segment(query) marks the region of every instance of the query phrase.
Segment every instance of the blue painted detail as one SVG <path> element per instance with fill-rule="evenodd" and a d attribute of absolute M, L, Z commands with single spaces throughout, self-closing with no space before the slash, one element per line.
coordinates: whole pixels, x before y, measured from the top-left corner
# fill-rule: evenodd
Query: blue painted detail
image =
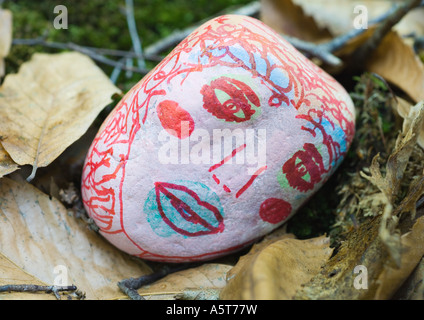
<path fill-rule="evenodd" d="M 182 212 L 190 217 L 190 213 L 180 208 L 181 212 L 177 210 L 178 204 L 185 204 L 203 220 L 207 222 L 212 226 L 216 228 L 221 224 L 216 218 L 215 213 L 203 205 L 202 202 L 206 203 L 216 208 L 222 218 L 224 215 L 222 206 L 218 195 L 203 183 L 184 180 L 176 180 L 169 183 L 177 185 L 187 188 L 199 197 L 198 200 L 190 194 L 183 190 L 179 190 L 170 188 L 165 190 L 178 199 L 178 203 L 169 198 L 164 192 L 159 192 L 160 197 L 158 202 L 157 195 L 157 190 L 155 186 L 149 193 L 145 202 L 143 210 L 146 215 L 146 218 L 152 229 L 156 234 L 162 237 L 167 237 L 179 234 L 186 239 L 190 235 L 185 235 L 180 232 L 178 232 L 165 222 L 159 210 L 158 203 L 162 206 L 162 211 L 173 225 L 189 234 L 203 233 L 214 233 L 200 223 L 193 222 L 183 218 L 181 213 Z"/>

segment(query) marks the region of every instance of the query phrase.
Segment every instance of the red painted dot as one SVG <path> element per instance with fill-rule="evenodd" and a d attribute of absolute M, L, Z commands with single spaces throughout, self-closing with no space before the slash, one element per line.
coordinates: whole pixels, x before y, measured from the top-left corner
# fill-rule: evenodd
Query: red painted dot
<path fill-rule="evenodd" d="M 279 223 L 286 219 L 290 214 L 292 210 L 291 204 L 284 200 L 276 198 L 268 198 L 261 204 L 259 214 L 262 220 L 270 223 L 275 224 Z"/>
<path fill-rule="evenodd" d="M 184 139 L 191 135 L 193 131 L 195 126 L 194 121 L 191 116 L 186 110 L 179 106 L 177 102 L 170 100 L 166 100 L 159 103 L 157 107 L 157 113 L 160 121 L 164 129 L 168 131 L 168 133 L 172 134 L 180 139 Z"/>

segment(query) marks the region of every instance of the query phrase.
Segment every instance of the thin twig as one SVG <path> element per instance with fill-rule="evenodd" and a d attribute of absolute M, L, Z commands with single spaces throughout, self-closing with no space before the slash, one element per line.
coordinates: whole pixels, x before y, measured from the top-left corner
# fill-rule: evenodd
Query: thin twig
<path fill-rule="evenodd" d="M 60 297 L 59 292 L 77 291 L 77 287 L 73 285 L 69 286 L 57 286 L 53 285 L 51 286 L 47 286 L 28 284 L 20 284 L 18 285 L 6 285 L 0 286 L 0 292 L 27 292 L 34 293 L 38 292 L 53 293 L 58 300 L 60 300 Z"/>
<path fill-rule="evenodd" d="M 112 72 L 110 76 L 110 81 L 111 79 L 112 83 L 116 84 L 117 81 L 122 70 L 122 69 L 117 66 L 116 65 Z M 125 62 L 125 58 L 121 58 L 119 61 L 121 64 Z"/>
<path fill-rule="evenodd" d="M 126 15 L 128 27 L 133 45 L 134 52 L 140 57 L 137 59 L 138 63 L 138 67 L 144 70 L 146 66 L 143 58 L 142 45 L 137 31 L 135 19 L 134 14 L 134 7 L 133 0 L 126 0 Z"/>
<path fill-rule="evenodd" d="M 340 66 L 342 63 L 341 59 L 334 55 L 333 53 L 344 46 L 347 42 L 363 33 L 367 29 L 354 29 L 340 36 L 336 37 L 328 42 L 320 44 L 317 44 L 296 38 L 283 35 L 284 38 L 300 51 L 309 56 L 316 57 L 325 63 L 332 66 Z M 156 56 L 181 41 L 197 28 L 200 25 L 205 21 L 203 21 L 193 26 L 192 26 L 183 30 L 177 30 L 170 35 L 156 42 L 145 49 L 145 54 L 149 56 Z M 255 1 L 232 12 L 234 14 L 239 14 L 252 16 L 258 13 L 260 9 L 260 2 Z M 370 22 L 370 24 L 378 24 L 390 17 L 396 10 L 398 6 L 394 6 L 384 14 Z"/>
<path fill-rule="evenodd" d="M 321 45 L 306 41 L 294 37 L 284 36 L 284 40 L 285 39 L 297 49 L 307 55 L 315 57 L 319 59 L 326 64 L 334 66 L 338 66 L 342 65 L 342 60 L 336 56 L 330 51 L 326 48 L 325 44 Z"/>
<path fill-rule="evenodd" d="M 156 271 L 150 274 L 142 276 L 138 278 L 133 278 L 125 279 L 119 282 L 118 281 L 118 286 L 121 290 L 124 293 L 132 300 L 144 300 L 144 298 L 138 294 L 137 290 L 143 286 L 150 284 L 172 273 L 193 267 L 199 265 L 196 263 L 181 263 L 183 264 L 168 265 L 164 265 Z"/>
<path fill-rule="evenodd" d="M 368 30 L 361 28 L 359 29 L 353 29 L 346 33 L 336 37 L 329 41 L 321 45 L 324 49 L 328 51 L 333 53 L 342 48 L 346 45 L 346 43 L 362 34 Z M 369 26 L 377 25 L 385 20 L 385 19 L 396 11 L 398 7 L 397 5 L 393 5 L 389 10 L 378 17 L 369 21 Z"/>
<path fill-rule="evenodd" d="M 422 0 L 411 0 L 407 2 L 400 5 L 387 16 L 381 24 L 374 32 L 370 38 L 361 46 L 354 52 L 353 56 L 355 60 L 356 64 L 361 64 L 379 45 L 385 36 L 392 28 L 395 25 L 411 10 L 422 5 Z"/>
<path fill-rule="evenodd" d="M 128 51 L 113 49 L 103 48 L 99 48 L 87 46 L 83 46 L 86 48 L 94 51 L 100 54 L 106 55 L 113 56 L 128 58 L 134 58 L 136 59 L 143 58 L 146 60 L 160 62 L 163 58 L 163 56 L 157 55 L 146 55 L 144 54 L 141 56 L 132 51 Z"/>
<path fill-rule="evenodd" d="M 329 41 L 321 44 L 316 44 L 298 39 L 293 37 L 282 36 L 287 40 L 297 49 L 307 55 L 319 58 L 323 62 L 332 66 L 341 66 L 342 61 L 333 53 L 342 48 L 351 40 L 357 37 L 368 30 L 366 29 L 352 29 L 351 31 L 336 37 Z M 387 23 L 388 19 L 392 23 L 389 29 L 401 19 L 406 12 L 401 11 L 403 15 L 399 15 L 400 6 L 394 5 L 389 10 L 378 17 L 370 21 L 369 25 L 375 25 L 383 23 L 385 30 L 388 26 Z M 397 18 L 397 22 L 391 18 L 394 14 Z M 379 37 L 386 35 L 380 34 Z"/>
<path fill-rule="evenodd" d="M 80 52 L 89 56 L 94 60 L 111 66 L 120 68 L 124 70 L 129 70 L 136 73 L 145 74 L 151 71 L 146 68 L 132 67 L 128 68 L 124 63 L 120 63 L 108 58 L 101 54 L 97 53 L 93 50 L 88 47 L 86 47 L 70 42 L 66 43 L 50 42 L 45 40 L 43 36 L 38 38 L 30 39 L 14 39 L 12 43 L 14 45 L 40 45 L 46 47 L 63 50 L 72 50 Z"/>

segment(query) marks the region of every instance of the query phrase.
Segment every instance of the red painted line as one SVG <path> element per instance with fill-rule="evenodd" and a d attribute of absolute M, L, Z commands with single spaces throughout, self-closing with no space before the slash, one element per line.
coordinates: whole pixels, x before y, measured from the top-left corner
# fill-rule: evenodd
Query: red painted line
<path fill-rule="evenodd" d="M 241 194 L 245 192 L 247 188 L 251 185 L 258 175 L 260 175 L 263 171 L 267 169 L 267 166 L 262 166 L 264 167 L 259 168 L 252 176 L 249 180 L 236 194 L 236 198 L 238 198 Z"/>
<path fill-rule="evenodd" d="M 233 150 L 231 154 L 230 155 L 226 157 L 218 163 L 210 167 L 208 171 L 211 172 L 216 169 L 223 165 L 223 164 L 227 162 L 237 154 L 237 152 L 238 152 L 242 150 L 246 147 L 246 144 L 242 145 Z"/>
<path fill-rule="evenodd" d="M 220 183 L 220 181 L 214 173 L 212 176 L 212 177 L 217 184 L 219 185 Z"/>
<path fill-rule="evenodd" d="M 223 185 L 223 188 L 226 192 L 231 193 L 231 191 L 229 187 L 225 185 Z"/>

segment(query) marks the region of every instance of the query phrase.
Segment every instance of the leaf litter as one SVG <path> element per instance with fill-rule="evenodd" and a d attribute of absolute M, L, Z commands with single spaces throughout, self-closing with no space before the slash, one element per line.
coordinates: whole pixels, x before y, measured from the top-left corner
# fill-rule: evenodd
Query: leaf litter
<path fill-rule="evenodd" d="M 356 79 L 358 84 L 351 94 L 357 106 L 357 133 L 349 154 L 339 170 L 336 189 L 340 200 L 334 211 L 336 220 L 328 235 L 305 239 L 297 239 L 282 228 L 255 244 L 245 256 L 234 256 L 238 263 L 225 264 L 210 262 L 198 267 L 172 274 L 153 284 L 139 289 L 139 294 L 150 299 L 388 299 L 416 299 L 422 297 L 423 269 L 423 256 L 424 212 L 420 205 L 424 191 L 422 138 L 424 134 L 422 96 L 424 89 L 422 62 L 417 59 L 411 47 L 397 33 L 391 32 L 367 63 L 366 70 L 379 74 L 364 74 Z M 3 219 L 0 247 L 1 270 L 10 270 L 1 281 L 5 284 L 29 281 L 39 284 L 51 284 L 52 276 L 49 272 L 59 262 L 70 266 L 70 277 L 86 291 L 88 299 L 118 299 L 122 297 L 115 283 L 125 277 L 151 272 L 149 265 L 122 254 L 103 241 L 81 221 L 76 219 L 65 206 L 12 174 L 13 180 L 6 178 L 0 180 L 1 189 L 0 206 Z M 58 162 L 63 151 L 81 136 L 117 90 L 106 81 L 109 90 L 98 92 L 98 99 L 93 102 L 94 109 L 86 114 L 83 126 L 77 125 L 72 118 L 64 127 L 77 133 L 62 146 L 50 138 L 51 133 L 67 135 L 61 126 L 51 125 L 49 116 L 35 121 L 37 128 L 33 133 L 29 124 L 12 132 L 10 127 L 4 127 L 5 131 L 0 133 L 0 177 L 17 170 L 23 164 L 46 166 L 46 177 L 50 169 L 63 167 Z M 338 29 L 321 11 L 306 10 L 306 1 L 287 1 L 293 13 L 293 23 L 284 25 L 303 38 L 324 40 L 332 37 Z M 77 207 L 78 198 L 72 185 L 66 189 L 53 188 L 54 180 L 40 178 L 35 183 L 44 183 L 43 188 L 72 208 Z M 366 266 L 368 274 L 368 290 L 355 290 L 355 267 L 359 265 Z M 12 117 L 1 104 L 16 97 L 10 90 L 11 75 L 0 93 L 0 117 Z M 343 55 L 349 55 L 370 36 L 368 32 L 353 40 Z M 406 30 L 419 30 L 421 24 L 405 18 L 402 28 L 397 29 L 400 34 L 405 34 Z M 35 236 L 49 249 L 41 259 L 39 247 L 32 241 Z M 48 65 L 61 55 L 36 55 L 39 65 L 44 56 Z M 110 271 L 103 268 L 111 259 L 119 266 Z M 19 299 L 19 293 L 2 294 L 0 298 Z M 44 99 L 57 106 L 55 95 L 47 94 Z M 266 18 L 272 17 L 270 11 L 264 4 L 262 15 Z M 87 251 L 103 258 L 99 260 L 87 258 Z M 81 244 L 66 239 L 66 234 L 72 238 L 84 239 Z M 23 232 L 18 236 L 13 234 L 12 224 Z M 87 238 L 94 243 L 94 247 L 83 247 Z M 59 122 L 68 120 L 66 115 L 58 114 Z M 45 103 L 35 102 L 35 108 L 45 108 Z M 44 262 L 40 265 L 28 263 L 28 259 Z M 105 76 L 100 72 L 94 77 L 100 81 Z M 304 22 L 312 28 L 298 29 Z M 34 60 L 25 66 L 34 69 Z M 63 247 L 70 253 L 63 258 Z M 75 265 L 84 265 L 84 273 Z M 34 217 L 38 214 L 42 218 L 39 223 Z M 58 65 L 65 67 L 68 63 L 62 62 Z M 56 247 L 51 243 L 59 239 Z M 19 132 L 30 133 L 28 137 Z"/>

